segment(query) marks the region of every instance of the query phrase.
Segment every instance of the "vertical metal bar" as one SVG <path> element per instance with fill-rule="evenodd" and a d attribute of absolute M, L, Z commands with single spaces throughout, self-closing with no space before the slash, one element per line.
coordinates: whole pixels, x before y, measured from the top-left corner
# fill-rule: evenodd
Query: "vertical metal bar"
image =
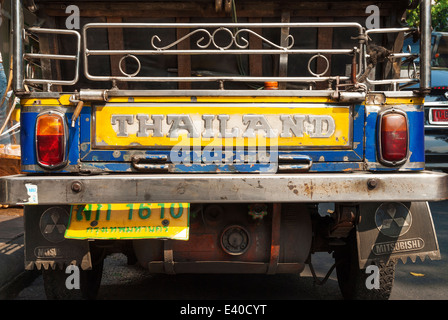
<path fill-rule="evenodd" d="M 171 274 L 171 275 L 175 274 L 174 265 L 174 258 L 171 240 L 165 240 L 164 243 L 164 269 L 167 274 Z"/>
<path fill-rule="evenodd" d="M 124 50 L 123 29 L 121 28 L 107 28 L 108 35 L 108 39 L 109 49 L 114 50 Z M 120 65 L 120 57 L 110 55 L 110 67 L 112 76 L 121 76 L 120 68 L 119 63 Z M 119 17 L 106 17 L 106 21 L 109 23 L 121 23 L 123 18 Z M 120 89 L 124 90 L 128 89 L 128 82 L 121 82 L 117 85 Z M 125 62 L 123 68 L 126 73 L 126 67 Z"/>
<path fill-rule="evenodd" d="M 431 87 L 431 0 L 423 0 L 420 6 L 420 13 L 421 11 L 420 20 L 421 30 L 420 53 L 420 91 L 427 94 Z"/>
<path fill-rule="evenodd" d="M 281 203 L 274 203 L 273 206 L 272 229 L 271 242 L 270 259 L 268 267 L 267 274 L 275 274 L 278 266 L 280 253 L 280 239 L 281 231 L 280 233 L 281 223 Z"/>
<path fill-rule="evenodd" d="M 324 27 L 322 28 L 318 28 L 317 33 L 317 49 L 333 49 L 333 35 L 334 29 L 330 27 Z M 331 67 L 332 55 L 330 54 L 322 57 L 327 57 L 328 63 L 323 59 L 319 58 L 316 59 L 316 73 L 319 74 L 325 71 L 328 65 L 328 70 L 325 74 L 331 74 Z M 316 90 L 322 90 L 327 89 L 330 83 L 321 82 L 316 84 Z M 324 23 L 333 23 L 334 18 L 330 17 L 320 17 L 317 21 Z"/>
<path fill-rule="evenodd" d="M 263 55 L 258 55 L 250 54 L 249 57 L 249 72 L 250 76 L 257 77 L 263 77 Z M 251 33 L 249 36 L 249 48 L 253 50 L 259 50 L 263 49 L 263 43 L 262 39 L 258 37 Z M 248 18 L 249 23 L 262 23 L 262 18 L 256 17 Z M 256 28 L 251 30 L 257 34 L 262 36 L 263 33 L 261 28 Z"/>
<path fill-rule="evenodd" d="M 24 21 L 22 5 L 22 0 L 12 0 L 13 6 L 13 72 L 13 90 L 16 92 L 20 92 L 24 91 L 24 76 L 23 53 L 23 35 Z"/>
<path fill-rule="evenodd" d="M 353 55 L 352 59 L 351 72 L 351 80 L 354 85 L 358 84 L 357 83 L 357 65 L 356 52 L 354 52 Z"/>
<path fill-rule="evenodd" d="M 287 77 L 288 67 L 288 54 L 280 54 L 279 59 L 279 77 Z M 288 27 L 282 27 L 281 29 L 281 33 L 280 46 L 285 47 L 289 46 L 288 45 L 288 37 L 290 32 L 290 28 Z M 282 12 L 281 21 L 283 23 L 289 23 L 290 21 L 290 11 L 284 11 Z M 285 90 L 286 88 L 286 84 L 285 82 L 281 82 L 280 84 L 279 82 L 279 89 L 281 90 Z"/>
<path fill-rule="evenodd" d="M 178 71 L 178 77 L 191 77 L 191 55 L 177 55 Z M 177 39 L 181 39 L 183 37 L 187 35 L 190 30 L 182 28 L 176 28 Z M 190 41 L 183 41 L 177 44 L 177 48 L 180 50 L 190 50 Z M 178 82 L 178 89 L 191 89 L 191 83 L 187 82 Z M 191 19 L 184 17 L 179 17 L 175 19 L 177 23 L 188 23 Z"/>

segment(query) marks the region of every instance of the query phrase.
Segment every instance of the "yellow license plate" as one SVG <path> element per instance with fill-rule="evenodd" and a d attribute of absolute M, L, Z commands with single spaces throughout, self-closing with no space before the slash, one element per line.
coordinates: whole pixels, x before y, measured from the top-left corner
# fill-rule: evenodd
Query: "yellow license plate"
<path fill-rule="evenodd" d="M 134 203 L 132 204 L 98 204 L 76 205 L 72 206 L 70 216 L 69 224 L 65 234 L 65 238 L 76 239 L 165 239 L 188 240 L 189 236 L 189 221 L 190 207 L 189 203 Z"/>
<path fill-rule="evenodd" d="M 168 104 L 164 105 L 156 104 L 138 104 L 130 106 L 125 106 L 118 103 L 114 103 L 106 105 L 94 107 L 94 147 L 98 149 L 188 146 L 221 146 L 244 147 L 256 145 L 287 147 L 332 147 L 349 148 L 351 144 L 351 124 L 353 120 L 349 106 L 320 104 L 316 105 L 308 104 L 216 104 Z"/>

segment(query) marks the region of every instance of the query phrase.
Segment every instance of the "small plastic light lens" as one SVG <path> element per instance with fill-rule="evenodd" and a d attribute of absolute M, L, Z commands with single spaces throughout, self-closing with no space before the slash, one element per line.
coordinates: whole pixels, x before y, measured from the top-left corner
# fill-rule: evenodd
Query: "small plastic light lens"
<path fill-rule="evenodd" d="M 65 157 L 65 122 L 61 115 L 49 113 L 47 114 L 40 115 L 37 120 L 36 136 L 37 154 L 38 161 L 42 166 L 53 167 L 61 165 L 64 161 Z"/>
<path fill-rule="evenodd" d="M 383 115 L 381 119 L 381 155 L 383 160 L 394 163 L 403 161 L 407 157 L 408 149 L 408 129 L 406 117 L 400 113 L 391 112 Z"/>

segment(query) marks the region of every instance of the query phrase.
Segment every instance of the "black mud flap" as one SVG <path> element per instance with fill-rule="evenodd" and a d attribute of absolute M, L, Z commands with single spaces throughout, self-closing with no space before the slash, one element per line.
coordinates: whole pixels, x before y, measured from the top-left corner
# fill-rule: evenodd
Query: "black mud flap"
<path fill-rule="evenodd" d="M 364 269 L 372 263 L 387 262 L 392 259 L 400 259 L 405 263 L 408 257 L 415 263 L 417 256 L 423 261 L 427 256 L 432 260 L 440 260 L 441 258 L 437 239 L 429 206 L 427 202 L 413 202 L 409 203 L 390 202 L 386 203 L 368 203 L 360 204 L 360 219 L 357 225 L 357 244 L 360 269 Z"/>
<path fill-rule="evenodd" d="M 41 268 L 48 269 L 62 268 L 69 265 L 74 264 L 80 267 L 84 270 L 89 270 L 92 266 L 89 248 L 89 244 L 87 240 L 79 240 L 65 239 L 64 236 L 69 219 L 69 207 L 63 206 L 25 206 L 24 210 L 25 230 L 25 270 L 33 270 L 35 266 L 40 270 Z"/>

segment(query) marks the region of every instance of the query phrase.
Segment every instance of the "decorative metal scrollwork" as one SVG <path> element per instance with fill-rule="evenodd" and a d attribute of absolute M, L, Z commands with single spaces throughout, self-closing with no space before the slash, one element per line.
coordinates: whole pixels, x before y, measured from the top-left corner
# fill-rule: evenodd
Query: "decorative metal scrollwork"
<path fill-rule="evenodd" d="M 208 42 L 203 45 L 199 44 L 204 40 L 204 37 L 201 37 L 196 43 L 196 44 L 199 48 L 203 49 L 207 48 L 210 44 L 212 40 L 212 35 L 205 29 L 198 29 L 191 32 L 172 43 L 166 46 L 162 47 L 158 47 L 154 44 L 154 40 L 156 40 L 160 43 L 162 41 L 159 36 L 155 35 L 151 38 L 151 44 L 153 48 L 159 51 L 162 51 L 167 50 L 175 46 L 179 43 L 189 38 L 193 35 L 200 32 L 204 32 L 208 37 Z"/>
<path fill-rule="evenodd" d="M 234 34 L 234 39 L 236 46 L 242 49 L 246 49 L 249 45 L 249 42 L 243 37 L 238 37 L 240 33 L 245 32 L 246 32 L 255 36 L 271 46 L 280 50 L 287 50 L 292 48 L 294 44 L 294 38 L 292 35 L 288 35 L 286 39 L 288 44 L 285 48 L 276 44 L 261 36 L 257 33 L 249 29 L 242 29 L 238 31 Z M 239 38 L 245 42 L 245 45 L 241 45 L 237 43 Z"/>
<path fill-rule="evenodd" d="M 195 30 L 166 46 L 160 47 L 155 44 L 155 41 L 162 42 L 162 41 L 158 35 L 154 35 L 151 39 L 151 46 L 158 51 L 165 51 L 188 39 L 195 34 L 200 33 L 205 35 L 195 42 L 200 49 L 208 49 L 212 43 L 217 50 L 226 50 L 230 48 L 234 45 L 240 49 L 247 49 L 249 45 L 249 41 L 240 34 L 247 33 L 253 35 L 274 48 L 285 51 L 291 49 L 294 44 L 294 38 L 291 34 L 287 36 L 287 41 L 288 45 L 284 47 L 276 44 L 248 28 L 240 29 L 235 32 L 225 27 L 216 28 L 212 33 L 205 29 L 199 29 Z M 218 44 L 216 40 L 216 35 L 220 32 L 224 32 L 229 34 L 230 40 L 228 44 L 224 46 Z"/>

